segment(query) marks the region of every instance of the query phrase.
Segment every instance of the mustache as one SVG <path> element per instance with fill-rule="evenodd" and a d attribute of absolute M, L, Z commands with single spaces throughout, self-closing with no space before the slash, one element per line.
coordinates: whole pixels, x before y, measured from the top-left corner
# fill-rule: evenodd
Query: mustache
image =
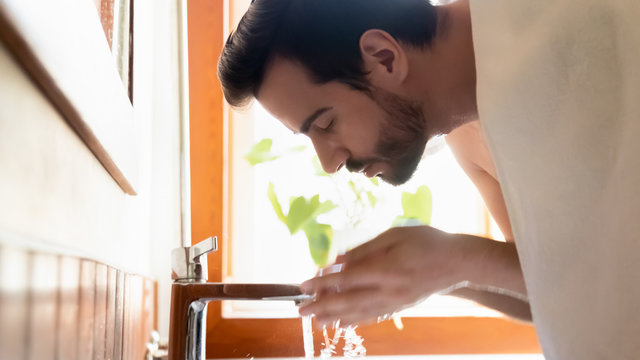
<path fill-rule="evenodd" d="M 369 159 L 358 159 L 350 158 L 345 161 L 345 166 L 349 172 L 359 172 L 361 171 L 369 165 L 377 161 L 379 161 L 382 159 L 367 158 Z"/>

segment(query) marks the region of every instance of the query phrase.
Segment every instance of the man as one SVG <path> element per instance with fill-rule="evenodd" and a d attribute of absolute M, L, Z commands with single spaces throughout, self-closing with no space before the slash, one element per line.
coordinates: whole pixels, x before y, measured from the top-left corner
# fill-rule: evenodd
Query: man
<path fill-rule="evenodd" d="M 228 103 L 239 107 L 254 98 L 293 132 L 309 135 L 326 172 L 334 172 L 343 167 L 396 184 L 406 181 L 414 171 L 428 139 L 479 119 L 494 159 L 500 184 L 488 185 L 483 195 L 502 189 L 518 252 L 514 245 L 466 235 L 444 233 L 431 227 L 394 228 L 344 255 L 342 272 L 311 279 L 302 285 L 305 291 L 318 294 L 317 300 L 300 309 L 302 314 L 314 313 L 320 322 L 358 323 L 399 310 L 435 292 L 450 291 L 524 318 L 532 316 L 546 359 L 640 359 L 640 190 L 640 144 L 636 139 L 640 131 L 640 31 L 635 23 L 640 13 L 640 2 L 623 0 L 601 1 L 592 0 L 553 2 L 501 0 L 462 0 L 437 8 L 422 0 L 256 0 L 226 43 L 218 69 Z"/>

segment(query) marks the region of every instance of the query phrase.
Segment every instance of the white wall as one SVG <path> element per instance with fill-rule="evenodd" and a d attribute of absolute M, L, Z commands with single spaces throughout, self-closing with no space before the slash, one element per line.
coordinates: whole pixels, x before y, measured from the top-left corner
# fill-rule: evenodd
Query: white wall
<path fill-rule="evenodd" d="M 115 131 L 134 131 L 137 142 L 138 172 L 136 186 L 137 196 L 126 195 L 66 122 L 32 83 L 0 42 L 0 176 L 0 241 L 31 248 L 50 249 L 55 252 L 77 255 L 101 261 L 123 270 L 151 277 L 159 281 L 159 327 L 163 335 L 168 333 L 170 268 L 169 255 L 171 249 L 180 245 L 179 132 L 177 17 L 175 1 L 157 0 L 153 1 L 135 1 L 134 42 L 134 120 L 129 128 Z"/>

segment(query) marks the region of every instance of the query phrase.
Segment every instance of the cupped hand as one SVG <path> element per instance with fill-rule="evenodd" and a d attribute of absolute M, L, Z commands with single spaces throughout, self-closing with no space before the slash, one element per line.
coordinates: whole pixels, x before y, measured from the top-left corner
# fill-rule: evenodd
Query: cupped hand
<path fill-rule="evenodd" d="M 444 232 L 428 226 L 391 228 L 372 240 L 342 255 L 337 261 L 342 263 L 341 271 L 313 278 L 300 285 L 304 292 L 315 295 L 315 301 L 302 305 L 299 310 L 301 315 L 314 314 L 318 323 L 327 324 L 339 320 L 342 325 L 370 322 L 410 306 L 434 293 L 451 287 L 465 280 L 465 273 L 468 269 L 468 261 L 469 249 L 462 237 Z"/>

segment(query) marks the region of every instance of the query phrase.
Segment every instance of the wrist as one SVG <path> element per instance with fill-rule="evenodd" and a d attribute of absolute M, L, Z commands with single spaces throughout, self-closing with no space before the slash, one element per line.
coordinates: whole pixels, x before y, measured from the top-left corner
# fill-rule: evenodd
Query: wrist
<path fill-rule="evenodd" d="M 511 290 L 522 294 L 526 294 L 522 273 L 515 245 L 511 243 L 507 243 L 470 235 L 461 235 L 465 244 L 464 259 L 462 269 L 462 279 L 468 282 L 468 287 L 477 288 L 494 289 L 498 288 L 502 289 Z"/>
<path fill-rule="evenodd" d="M 487 269 L 490 265 L 491 259 L 495 250 L 491 240 L 466 234 L 455 234 L 455 239 L 458 243 L 458 262 L 459 264 L 455 278 L 456 283 L 482 283 L 483 279 L 486 275 Z"/>

